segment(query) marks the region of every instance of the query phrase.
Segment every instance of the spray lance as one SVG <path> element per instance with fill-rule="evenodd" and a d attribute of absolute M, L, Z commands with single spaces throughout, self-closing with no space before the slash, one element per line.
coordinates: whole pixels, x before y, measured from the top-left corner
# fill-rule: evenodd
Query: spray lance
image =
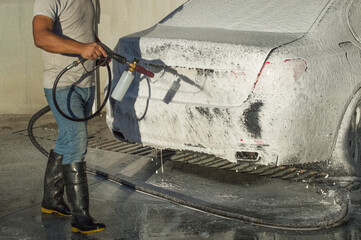
<path fill-rule="evenodd" d="M 84 63 L 89 59 L 81 58 L 73 62 L 62 70 L 58 75 L 54 82 L 52 91 L 53 99 L 54 104 L 59 113 L 64 117 L 70 120 L 79 122 L 88 120 L 99 114 L 105 105 L 109 97 L 112 84 L 111 79 L 111 71 L 108 62 L 109 59 L 113 59 L 121 64 L 127 64 L 129 67 L 127 71 L 124 71 L 113 91 L 111 97 L 118 101 L 122 101 L 135 76 L 133 72 L 138 72 L 142 74 L 151 78 L 154 77 L 154 73 L 151 72 L 138 64 L 139 60 L 135 58 L 133 62 L 128 62 L 126 58 L 118 54 L 117 54 L 104 44 L 99 42 L 98 44 L 104 49 L 108 56 L 103 62 L 99 63 L 99 60 L 96 66 L 92 71 L 88 71 L 87 74 L 90 74 L 100 67 L 106 65 L 108 72 L 108 84 L 107 93 L 105 97 L 103 102 L 97 111 L 88 117 L 82 118 L 73 117 L 69 116 L 62 111 L 59 106 L 56 99 L 56 89 L 60 79 L 66 72 L 72 68 Z"/>

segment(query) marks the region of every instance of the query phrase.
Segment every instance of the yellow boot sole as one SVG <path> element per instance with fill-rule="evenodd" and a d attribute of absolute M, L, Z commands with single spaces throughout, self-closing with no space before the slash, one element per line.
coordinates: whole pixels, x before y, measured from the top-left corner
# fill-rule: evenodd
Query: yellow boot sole
<path fill-rule="evenodd" d="M 41 210 L 41 212 L 49 214 L 56 214 L 67 217 L 69 217 L 72 215 L 67 215 L 54 210 L 47 209 L 42 207 Z"/>
<path fill-rule="evenodd" d="M 73 227 L 72 228 L 72 232 L 77 233 L 87 234 L 99 232 L 105 230 L 105 226 L 104 228 L 94 229 L 96 230 L 83 231 L 77 228 Z"/>

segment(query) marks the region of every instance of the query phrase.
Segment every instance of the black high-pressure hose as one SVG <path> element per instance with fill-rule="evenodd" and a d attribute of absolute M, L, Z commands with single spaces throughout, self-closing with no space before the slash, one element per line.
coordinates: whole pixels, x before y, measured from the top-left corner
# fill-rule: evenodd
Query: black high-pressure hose
<path fill-rule="evenodd" d="M 96 175 L 116 183 L 133 189 L 137 191 L 155 196 L 172 202 L 184 206 L 225 218 L 239 220 L 246 223 L 259 226 L 276 229 L 305 231 L 308 230 L 319 230 L 339 226 L 346 222 L 348 214 L 348 206 L 347 201 L 338 194 L 335 198 L 336 203 L 340 205 L 341 207 L 336 217 L 332 219 L 325 219 L 319 222 L 285 223 L 280 223 L 269 220 L 257 218 L 236 213 L 222 210 L 206 206 L 185 200 L 150 188 L 145 186 L 137 185 L 128 181 L 109 174 L 94 168 L 87 167 L 88 172 Z M 46 106 L 34 114 L 30 120 L 27 129 L 29 138 L 34 145 L 42 154 L 48 158 L 49 152 L 47 151 L 37 142 L 33 133 L 33 126 L 38 119 L 50 111 L 50 107 Z M 106 99 L 109 95 L 111 85 L 108 85 L 108 93 Z M 61 71 L 59 79 L 63 73 Z M 108 70 L 110 72 L 109 67 Z"/>
<path fill-rule="evenodd" d="M 111 72 L 110 67 L 107 61 L 108 60 L 104 60 L 107 68 L 108 76 L 108 90 L 106 91 L 106 95 L 100 107 L 91 115 L 87 117 L 82 118 L 72 117 L 65 114 L 60 108 L 57 102 L 56 96 L 56 92 L 57 86 L 61 78 L 67 71 L 76 66 L 79 64 L 81 64 L 87 60 L 87 59 L 82 58 L 77 61 L 75 61 L 60 72 L 56 78 L 53 85 L 52 94 L 53 102 L 58 112 L 64 117 L 69 120 L 79 122 L 87 121 L 98 115 L 102 110 L 107 102 L 108 98 L 109 99 L 112 82 L 111 79 Z M 101 65 L 97 65 L 92 71 L 93 72 Z"/>

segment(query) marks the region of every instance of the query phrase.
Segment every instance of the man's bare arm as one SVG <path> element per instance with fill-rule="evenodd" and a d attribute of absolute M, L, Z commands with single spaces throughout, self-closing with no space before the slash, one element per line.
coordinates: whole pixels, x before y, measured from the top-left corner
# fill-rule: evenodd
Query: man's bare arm
<path fill-rule="evenodd" d="M 107 56 L 107 55 L 103 48 L 99 44 L 95 43 L 97 42 L 84 44 L 70 39 L 61 38 L 52 32 L 53 28 L 53 20 L 46 16 L 40 15 L 36 15 L 33 20 L 33 31 L 34 45 L 48 52 L 54 53 L 75 54 L 81 55 L 82 57 L 93 60 L 98 58 L 102 56 Z"/>

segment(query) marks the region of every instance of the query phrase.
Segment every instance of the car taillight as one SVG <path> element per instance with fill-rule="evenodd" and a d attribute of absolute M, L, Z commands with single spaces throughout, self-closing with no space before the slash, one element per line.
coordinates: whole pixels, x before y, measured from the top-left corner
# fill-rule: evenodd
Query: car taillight
<path fill-rule="evenodd" d="M 260 72 L 254 85 L 254 90 L 258 92 L 277 93 L 288 90 L 301 78 L 302 74 L 306 71 L 307 67 L 307 62 L 304 60 L 299 58 L 297 59 L 287 59 L 283 61 L 277 62 L 265 62 Z"/>

